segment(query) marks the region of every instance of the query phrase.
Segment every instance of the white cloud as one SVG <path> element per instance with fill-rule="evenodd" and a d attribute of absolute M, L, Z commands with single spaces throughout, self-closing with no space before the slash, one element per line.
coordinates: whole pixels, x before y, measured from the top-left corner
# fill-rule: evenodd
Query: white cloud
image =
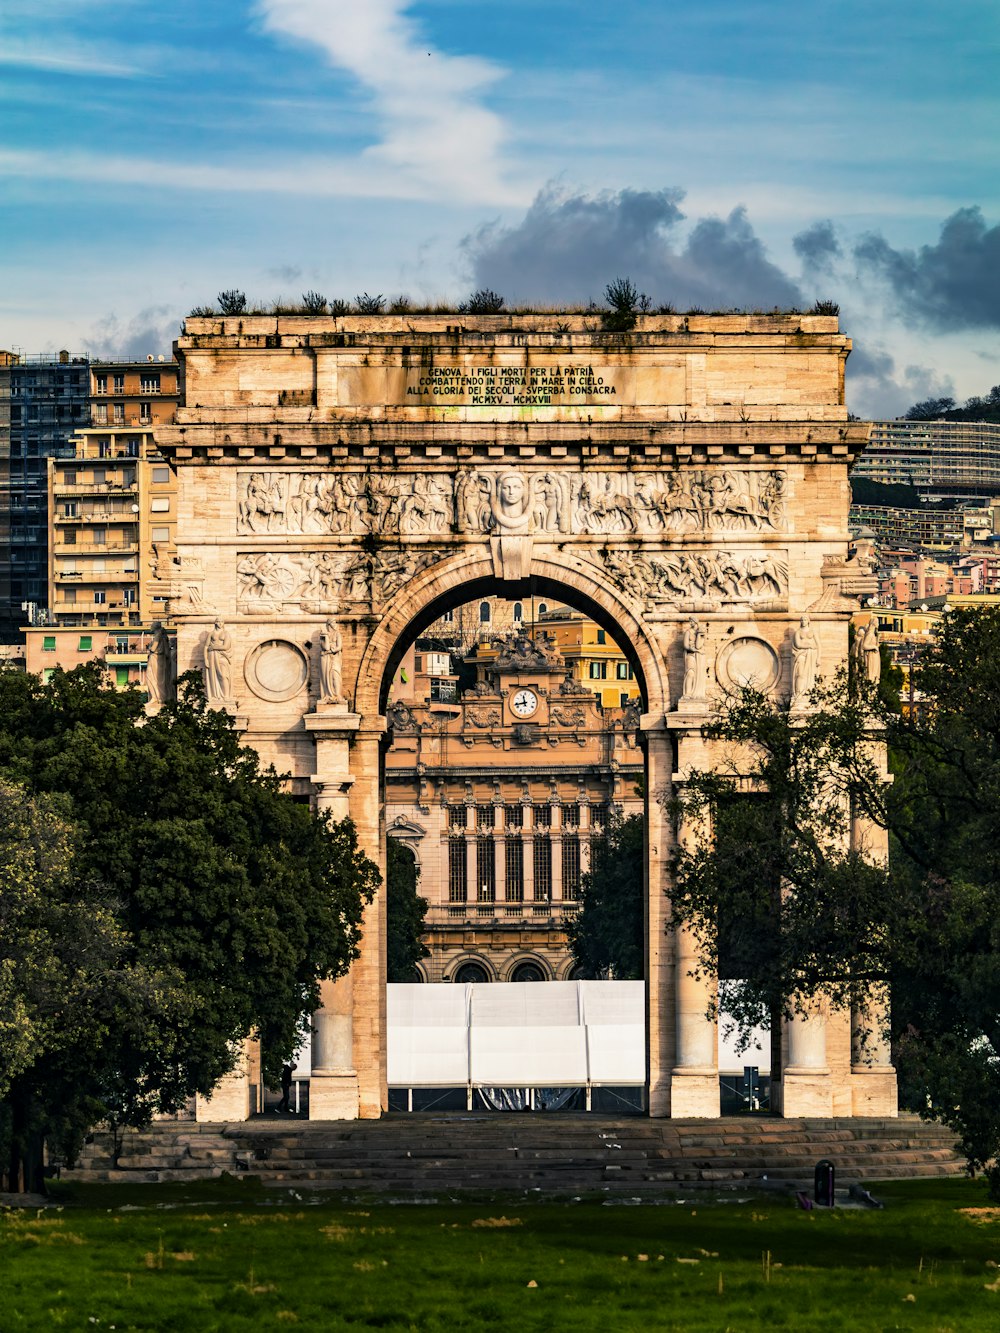
<path fill-rule="evenodd" d="M 90 44 L 48 40 L 23 40 L 7 37 L 0 48 L 0 66 L 34 69 L 57 75 L 79 75 L 129 79 L 147 76 L 148 68 L 132 61 L 124 62 Z"/>
<path fill-rule="evenodd" d="M 501 152 L 507 133 L 501 118 L 482 104 L 482 93 L 506 72 L 497 65 L 477 57 L 445 55 L 431 47 L 405 12 L 410 0 L 259 0 L 257 7 L 266 29 L 321 48 L 333 65 L 352 74 L 368 90 L 381 134 L 378 142 L 363 151 L 362 157 L 377 167 L 389 169 L 421 192 L 447 190 L 453 200 L 501 203 L 518 201 L 524 197 L 504 180 Z"/>

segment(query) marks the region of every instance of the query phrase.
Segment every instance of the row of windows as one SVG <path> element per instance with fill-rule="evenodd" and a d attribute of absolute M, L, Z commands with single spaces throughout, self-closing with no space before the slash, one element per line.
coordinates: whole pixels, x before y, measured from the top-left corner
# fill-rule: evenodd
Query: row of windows
<path fill-rule="evenodd" d="M 130 651 L 142 651 L 142 640 L 131 640 L 128 635 L 116 636 L 113 651 L 124 654 Z M 79 635 L 77 652 L 93 652 L 93 635 Z M 44 635 L 43 640 L 43 651 L 56 651 L 57 639 L 55 635 Z"/>
<path fill-rule="evenodd" d="M 520 829 L 524 827 L 524 805 L 511 803 L 501 806 L 490 804 L 480 804 L 473 807 L 463 804 L 451 805 L 448 811 L 448 823 L 451 830 L 463 830 L 470 827 L 470 809 L 475 810 L 475 825 L 479 831 L 498 827 L 498 813 L 502 808 L 504 827 L 508 829 Z M 534 828 L 550 828 L 552 824 L 552 806 L 548 804 L 532 805 Z M 576 828 L 580 826 L 580 805 L 572 803 L 561 805 L 563 827 Z M 596 806 L 591 808 L 591 821 L 596 827 L 606 824 L 607 810 L 605 806 Z"/>
<path fill-rule="evenodd" d="M 527 843 L 517 836 L 504 841 L 505 901 L 511 903 L 523 902 L 525 893 L 525 847 L 530 847 L 533 876 L 533 902 L 550 902 L 553 896 L 552 841 L 547 837 L 535 837 Z M 497 841 L 482 836 L 476 840 L 474 900 L 480 903 L 493 903 L 497 901 Z M 466 838 L 449 838 L 448 849 L 449 902 L 463 905 L 470 900 L 468 873 L 469 863 Z M 578 837 L 565 837 L 561 840 L 562 864 L 561 895 L 563 900 L 572 901 L 578 899 L 580 886 L 580 841 Z"/>
<path fill-rule="evenodd" d="M 161 377 L 159 373 L 149 372 L 140 374 L 140 394 L 157 394 L 161 392 Z M 112 374 L 112 392 L 116 394 L 125 394 L 125 374 Z M 104 374 L 95 374 L 94 381 L 96 394 L 106 394 L 108 390 L 108 376 Z M 169 389 L 175 388 L 172 380 Z"/>
<path fill-rule="evenodd" d="M 589 666 L 589 679 L 603 680 L 608 678 L 608 669 L 609 663 L 605 661 L 590 661 Z M 633 678 L 633 671 L 631 665 L 627 662 L 616 662 L 615 667 L 615 678 L 621 680 L 628 680 Z"/>

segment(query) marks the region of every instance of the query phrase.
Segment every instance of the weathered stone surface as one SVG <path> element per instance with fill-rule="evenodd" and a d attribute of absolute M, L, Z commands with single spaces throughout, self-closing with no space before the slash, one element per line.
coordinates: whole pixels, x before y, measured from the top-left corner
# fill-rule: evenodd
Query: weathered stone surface
<path fill-rule="evenodd" d="M 870 570 L 847 549 L 848 466 L 867 438 L 867 426 L 847 421 L 842 375 L 850 344 L 829 316 L 642 316 L 631 334 L 602 334 L 588 315 L 267 317 L 190 319 L 176 349 L 184 367 L 185 403 L 159 442 L 178 470 L 177 666 L 204 669 L 214 700 L 246 719 L 245 740 L 323 807 L 351 815 L 370 854 L 384 858 L 379 762 L 389 686 L 408 638 L 448 608 L 487 592 L 513 599 L 541 591 L 596 615 L 632 646 L 642 692 L 648 799 L 649 1104 L 652 1114 L 718 1115 L 716 1032 L 704 1017 L 711 987 L 688 985 L 688 956 L 666 931 L 669 856 L 675 835 L 668 803 L 685 768 L 716 762 L 701 730 L 721 689 L 751 678 L 788 703 L 797 650 L 800 682 L 814 670 L 829 676 L 846 659 L 849 598 L 865 587 Z M 385 1105 L 385 904 L 381 895 L 368 910 L 363 955 L 352 971 L 351 1025 L 359 1116 L 377 1116 Z M 862 1085 L 852 1072 L 849 1016 L 825 1015 L 818 1036 L 822 1062 L 785 1093 L 786 1114 L 850 1113 L 870 1105 L 890 1114 L 892 1075 Z M 321 635 L 338 633 L 338 689 L 322 659 Z M 808 611 L 811 634 L 805 666 L 793 638 Z M 684 629 L 695 619 L 699 642 L 685 654 Z"/>

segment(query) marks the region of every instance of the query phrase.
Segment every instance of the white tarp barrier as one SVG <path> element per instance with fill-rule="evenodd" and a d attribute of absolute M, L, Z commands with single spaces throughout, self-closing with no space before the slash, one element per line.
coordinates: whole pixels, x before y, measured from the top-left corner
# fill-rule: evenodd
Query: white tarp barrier
<path fill-rule="evenodd" d="M 392 1087 L 503 1086 L 583 1086 L 589 1083 L 642 1084 L 645 1080 L 644 984 L 640 982 L 587 982 L 388 985 L 388 1082 Z"/>

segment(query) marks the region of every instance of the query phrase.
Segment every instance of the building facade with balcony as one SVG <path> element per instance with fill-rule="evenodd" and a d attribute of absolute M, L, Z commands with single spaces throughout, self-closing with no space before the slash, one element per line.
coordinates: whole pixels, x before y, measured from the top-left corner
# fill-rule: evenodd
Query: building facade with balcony
<path fill-rule="evenodd" d="M 51 625 L 70 628 L 149 626 L 168 611 L 161 584 L 154 586 L 154 573 L 173 553 L 176 516 L 175 475 L 158 453 L 152 429 L 122 428 L 87 428 L 72 439 L 72 455 L 49 460 L 49 527 L 48 602 Z"/>
<path fill-rule="evenodd" d="M 604 709 L 594 691 L 576 679 L 550 636 L 513 631 L 486 644 L 471 660 L 476 679 L 450 701 L 431 701 L 422 671 L 405 683 L 408 702 L 397 684 L 388 712 L 392 743 L 386 755 L 386 815 L 389 835 L 411 850 L 420 871 L 418 890 L 428 901 L 425 942 L 430 952 L 418 970 L 427 982 L 566 980 L 574 970 L 566 939 L 566 919 L 577 910 L 581 878 L 589 866 L 590 842 L 605 826 L 613 809 L 623 814 L 641 813 L 642 755 L 637 745 L 638 705 Z"/>
<path fill-rule="evenodd" d="M 854 465 L 852 476 L 888 484 L 901 484 L 913 487 L 924 498 L 949 498 L 985 502 L 1000 494 L 1000 423 L 983 422 L 890 420 L 873 422 L 867 446 Z"/>
<path fill-rule="evenodd" d="M 150 357 L 143 361 L 95 361 L 90 364 L 90 384 L 91 424 L 96 427 L 133 428 L 152 428 L 172 422 L 180 397 L 179 367 L 176 362 Z"/>

